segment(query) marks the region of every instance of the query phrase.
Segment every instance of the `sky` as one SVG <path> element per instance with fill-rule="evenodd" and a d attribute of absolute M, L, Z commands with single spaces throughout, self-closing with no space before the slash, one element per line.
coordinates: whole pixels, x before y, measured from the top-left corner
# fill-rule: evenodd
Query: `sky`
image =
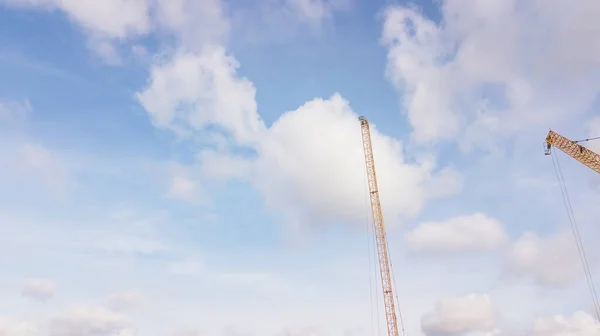
<path fill-rule="evenodd" d="M 560 164 L 592 276 L 600 277 L 599 225 L 600 175 L 559 151 L 545 157 L 543 143 L 549 128 L 574 140 L 600 136 L 600 3 L 594 0 L 476 0 L 402 1 L 380 0 L 0 0 L 0 336 L 196 336 L 203 335 L 342 336 L 385 335 L 383 305 L 374 252 L 359 116 L 370 119 L 375 161 L 397 295 L 406 336 L 600 336 L 600 329 L 553 163 Z M 599 141 L 583 144 L 600 152 Z"/>

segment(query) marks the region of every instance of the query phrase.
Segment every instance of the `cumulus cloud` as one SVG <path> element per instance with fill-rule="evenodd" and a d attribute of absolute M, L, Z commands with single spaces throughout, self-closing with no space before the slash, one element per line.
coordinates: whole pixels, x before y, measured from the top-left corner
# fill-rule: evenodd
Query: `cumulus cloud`
<path fill-rule="evenodd" d="M 462 216 L 443 221 L 435 222 L 423 222 L 405 235 L 405 240 L 409 249 L 416 251 L 435 253 L 462 252 L 468 252 L 492 250 L 500 246 L 508 240 L 502 224 L 499 220 L 482 213 L 474 213 L 474 214 Z"/>
<path fill-rule="evenodd" d="M 544 285 L 557 286 L 565 285 L 579 279 L 584 275 L 575 242 L 573 236 L 569 233 L 564 232 L 546 237 L 540 237 L 534 233 L 526 233 L 514 243 L 511 249 L 509 259 L 509 268 L 512 274 L 519 276 L 531 276 L 537 282 Z"/>
<path fill-rule="evenodd" d="M 88 34 L 88 46 L 110 63 L 119 63 L 120 59 L 113 43 L 116 40 L 125 40 L 143 35 L 150 31 L 151 25 L 149 14 L 149 0 L 112 0 L 102 1 L 86 0 L 82 1 L 78 0 L 1 0 L 4 4 L 17 7 L 56 10 L 64 12 L 68 18 L 80 27 Z"/>
<path fill-rule="evenodd" d="M 231 28 L 229 20 L 225 16 L 226 7 L 224 1 L 218 0 L 157 0 L 154 9 L 154 16 L 159 25 L 173 32 L 178 41 L 186 50 L 199 51 L 206 45 L 220 44 L 225 42 Z"/>
<path fill-rule="evenodd" d="M 47 300 L 51 298 L 55 295 L 56 289 L 56 285 L 52 281 L 45 279 L 27 279 L 24 283 L 21 291 L 23 295 L 37 300 Z"/>
<path fill-rule="evenodd" d="M 382 40 L 389 50 L 387 72 L 390 79 L 403 94 L 403 106 L 413 130 L 412 138 L 421 143 L 434 143 L 441 140 L 457 140 L 463 150 L 468 151 L 474 148 L 493 149 L 499 141 L 526 129 L 531 132 L 531 127 L 554 124 L 587 112 L 594 102 L 599 86 L 600 44 L 594 36 L 600 31 L 596 17 L 600 12 L 600 6 L 596 0 L 579 1 L 575 4 L 570 0 L 528 1 L 447 0 L 442 3 L 442 17 L 439 23 L 429 19 L 413 8 L 403 7 L 392 7 L 386 11 Z"/>
<path fill-rule="evenodd" d="M 540 317 L 535 319 L 533 324 L 532 333 L 533 336 L 596 336 L 600 335 L 600 323 L 598 320 L 584 312 L 576 312 L 571 316 L 557 315 L 550 317 Z"/>
<path fill-rule="evenodd" d="M 100 307 L 82 307 L 74 308 L 53 319 L 50 323 L 49 328 L 50 334 L 54 336 L 79 336 L 83 335 L 106 336 L 131 336 L 136 334 L 129 319 L 123 315 L 108 310 Z"/>
<path fill-rule="evenodd" d="M 142 38 L 152 33 L 163 33 L 174 38 L 178 47 L 186 51 L 199 52 L 208 46 L 223 45 L 227 43 L 232 26 L 228 13 L 233 11 L 235 17 L 244 23 L 239 28 L 242 32 L 260 24 L 251 20 L 252 17 L 260 17 L 259 21 L 271 21 L 281 29 L 281 24 L 288 25 L 292 22 L 313 24 L 317 26 L 336 11 L 345 10 L 351 7 L 352 0 L 305 0 L 265 1 L 246 10 L 231 9 L 224 0 L 107 0 L 99 2 L 91 0 L 0 0 L 0 4 L 17 8 L 60 11 L 85 32 L 88 47 L 109 64 L 115 65 L 123 64 L 121 46 L 129 42 L 134 48 L 123 48 L 137 54 L 142 46 L 136 43 Z"/>
<path fill-rule="evenodd" d="M 63 12 L 75 24 L 84 30 L 87 36 L 88 47 L 99 55 L 109 64 L 120 64 L 122 60 L 119 50 L 119 44 L 133 41 L 152 32 L 161 31 L 166 31 L 174 34 L 179 41 L 192 49 L 196 46 L 224 41 L 229 31 L 229 21 L 223 16 L 224 6 L 221 0 L 109 0 L 102 1 L 85 0 L 0 0 L 5 5 L 20 8 L 57 10 Z"/>
<path fill-rule="evenodd" d="M 252 144 L 257 134 L 263 131 L 265 127 L 256 112 L 255 88 L 249 80 L 234 76 L 239 64 L 232 56 L 227 55 L 223 47 L 216 47 L 197 53 L 180 52 L 164 63 L 156 64 L 152 67 L 148 85 L 142 92 L 136 93 L 135 97 L 149 114 L 154 124 L 158 127 L 169 128 L 185 136 L 195 129 L 201 129 L 215 124 L 221 127 L 237 141 Z"/>
<path fill-rule="evenodd" d="M 114 311 L 118 312 L 122 312 L 135 310 L 140 308 L 144 306 L 147 301 L 147 297 L 139 290 L 125 291 L 127 292 L 118 293 L 110 295 L 107 299 L 107 307 Z"/>
<path fill-rule="evenodd" d="M 25 321 L 19 321 L 0 316 L 0 335 L 13 336 L 40 336 L 42 335 L 36 327 L 36 326 Z"/>
<path fill-rule="evenodd" d="M 237 75 L 238 61 L 221 45 L 229 29 L 229 23 L 221 17 L 224 10 L 219 1 L 157 0 L 153 10 L 143 1 L 130 1 L 121 7 L 125 0 L 102 3 L 98 17 L 89 18 L 68 1 L 46 0 L 0 0 L 12 5 L 43 6 L 63 10 L 73 20 L 87 29 L 94 49 L 108 59 L 117 60 L 115 41 L 133 39 L 149 32 L 156 23 L 177 35 L 178 50 L 152 65 L 147 86 L 135 95 L 156 126 L 172 130 L 182 136 L 198 136 L 197 132 L 216 132 L 228 139 L 226 146 L 202 150 L 198 157 L 206 177 L 244 179 L 261 191 L 268 206 L 300 221 L 302 225 L 312 225 L 323 220 L 364 219 L 364 163 L 357 114 L 340 94 L 314 99 L 292 111 L 288 111 L 268 127 L 261 119 L 255 100 L 256 89 L 251 81 Z M 583 111 L 593 95 L 581 82 L 595 83 L 595 76 L 578 68 L 595 63 L 593 42 L 573 49 L 589 48 L 590 57 L 580 55 L 579 63 L 559 74 L 556 65 L 572 56 L 570 50 L 555 49 L 563 54 L 549 60 L 542 70 L 528 65 L 540 55 L 525 55 L 525 67 L 521 62 L 523 46 L 539 37 L 539 32 L 523 28 L 530 18 L 517 12 L 515 1 L 500 2 L 448 0 L 443 5 L 443 24 L 437 24 L 411 9 L 395 7 L 387 12 L 383 40 L 389 48 L 388 76 L 403 92 L 409 121 L 414 128 L 413 139 L 423 143 L 458 138 L 464 151 L 476 146 L 493 147 L 497 135 L 501 138 L 544 120 L 560 120 L 564 110 Z M 462 183 L 462 176 L 450 167 L 440 167 L 432 156 L 408 156 L 403 142 L 382 134 L 373 124 L 372 135 L 383 206 L 387 219 L 417 216 L 427 201 L 459 193 Z M 505 238 L 501 223 L 482 213 L 440 222 L 423 223 L 406 236 L 416 250 L 459 251 L 490 249 L 498 246 Z M 488 295 L 474 295 L 440 300 L 434 311 L 423 316 L 422 328 L 429 335 L 490 335 L 498 333 L 494 328 L 495 314 Z M 79 307 L 54 319 L 50 325 L 51 335 L 131 335 L 133 330 L 126 316 L 105 309 Z M 545 269 L 549 263 L 540 256 L 549 249 L 543 239 L 521 239 L 513 248 L 513 260 L 518 271 L 552 282 L 561 276 Z M 137 236 L 120 239 L 110 236 L 99 245 L 110 251 L 147 254 L 165 250 L 165 246 L 155 240 Z M 327 15 L 327 1 L 288 0 L 305 18 L 319 20 Z M 174 176 L 169 190 L 171 195 L 189 199 L 200 185 L 187 176 Z M 541 2 L 532 2 L 521 7 L 527 14 L 541 13 L 537 19 L 555 23 L 556 0 L 540 10 Z M 232 274 L 218 278 L 236 283 L 268 283 L 263 274 Z M 567 8 L 575 21 L 582 21 L 596 8 L 588 1 Z M 194 274 L 203 269 L 202 263 L 191 259 L 171 267 L 173 273 Z M 133 297 L 114 295 L 108 304 L 115 311 L 131 303 Z M 40 168 L 44 150 L 28 149 L 31 166 Z M 105 27 L 101 21 L 120 9 L 119 17 Z M 553 36 L 568 32 L 565 25 L 558 24 Z M 567 104 L 561 99 L 574 92 L 574 99 Z M 250 148 L 250 155 L 232 149 Z M 127 14 L 134 5 L 139 16 Z M 556 93 L 546 102 L 547 92 Z M 544 69 L 551 69 L 550 75 L 542 75 Z M 517 37 L 524 31 L 534 35 Z M 557 265 L 567 264 L 560 256 Z M 583 3 L 591 7 L 581 9 Z"/>
<path fill-rule="evenodd" d="M 364 159 L 357 115 L 338 93 L 327 99 L 316 98 L 296 110 L 286 112 L 267 129 L 257 111 L 254 86 L 251 81 L 236 76 L 237 61 L 220 49 L 214 49 L 200 54 L 178 54 L 166 64 L 158 64 L 153 67 L 150 80 L 145 90 L 135 95 L 157 126 L 169 128 L 180 134 L 189 135 L 198 130 L 216 130 L 229 135 L 233 145 L 248 147 L 255 151 L 257 157 L 251 158 L 226 155 L 211 150 L 202 152 L 200 157 L 210 165 L 208 170 L 215 173 L 214 164 L 206 157 L 215 156 L 237 165 L 227 169 L 235 178 L 246 178 L 263 193 L 267 206 L 281 210 L 295 218 L 302 212 L 304 223 L 322 219 L 349 219 L 363 218 L 365 183 Z M 408 163 L 401 141 L 382 135 L 374 125 L 372 129 L 373 146 L 380 184 L 380 191 L 385 211 L 393 218 L 400 216 L 416 216 L 428 200 L 455 194 L 462 186 L 462 177 L 450 167 L 437 171 L 432 157 L 423 157 Z M 220 177 L 224 179 L 226 170 L 220 170 Z M 396 190 L 406 190 L 402 194 Z"/>
<path fill-rule="evenodd" d="M 311 218 L 359 219 L 364 217 L 366 176 L 358 115 L 351 108 L 348 101 L 336 94 L 328 99 L 314 99 L 296 110 L 284 113 L 269 129 L 257 149 L 258 157 L 255 161 L 255 171 L 254 184 L 264 195 L 268 206 L 294 213 L 304 212 Z M 462 184 L 461 175 L 450 169 L 436 173 L 434 160 L 424 157 L 422 161 L 408 162 L 401 142 L 378 131 L 375 124 L 371 128 L 374 155 L 379 181 L 379 190 L 384 211 L 391 221 L 401 216 L 412 217 L 419 213 L 426 201 L 454 194 L 460 190 Z M 299 206 L 308 206 L 309 213 Z"/>
<path fill-rule="evenodd" d="M 427 336 L 459 336 L 459 335 L 489 332 L 494 330 L 496 321 L 495 311 L 490 296 L 483 294 L 471 294 L 464 297 L 445 298 L 438 301 L 433 311 L 425 314 L 421 320 L 422 329 Z"/>
<path fill-rule="evenodd" d="M 150 24 L 147 15 L 149 1 L 145 0 L 112 0 L 99 2 L 93 1 L 29 0 L 1 0 L 6 4 L 14 6 L 31 7 L 41 7 L 51 9 L 57 9 L 65 12 L 73 20 L 84 29 L 103 34 L 109 37 L 124 38 L 131 34 L 142 34 L 149 30 Z"/>

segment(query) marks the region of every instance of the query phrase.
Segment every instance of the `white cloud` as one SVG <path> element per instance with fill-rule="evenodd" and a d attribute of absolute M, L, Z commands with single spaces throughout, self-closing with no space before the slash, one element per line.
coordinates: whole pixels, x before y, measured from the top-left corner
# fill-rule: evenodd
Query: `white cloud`
<path fill-rule="evenodd" d="M 334 12 L 340 10 L 348 10 L 352 5 L 352 0 L 286 0 L 285 3 L 300 19 L 313 22 L 320 23 L 326 19 L 331 18 Z"/>
<path fill-rule="evenodd" d="M 584 275 L 576 245 L 573 236 L 569 233 L 563 232 L 549 237 L 540 237 L 534 233 L 526 233 L 518 240 L 514 244 L 510 252 L 510 258 L 509 263 L 510 271 L 519 276 L 532 276 L 536 282 L 545 285 L 558 286 L 568 284 L 579 279 Z"/>
<path fill-rule="evenodd" d="M 111 63 L 118 63 L 120 59 L 115 49 L 114 40 L 122 41 L 144 35 L 151 30 L 151 23 L 149 15 L 150 5 L 149 0 L 108 0 L 104 1 L 86 0 L 1 0 L 6 4 L 10 6 L 56 10 L 63 12 L 89 35 L 89 46 Z"/>
<path fill-rule="evenodd" d="M 108 233 L 103 234 L 99 232 L 100 236 L 93 240 L 88 238 L 88 241 L 83 243 L 82 248 L 90 248 L 109 253 L 131 255 L 150 255 L 160 253 L 168 250 L 169 248 L 165 243 L 157 239 L 143 235 Z"/>
<path fill-rule="evenodd" d="M 174 176 L 171 180 L 170 186 L 167 194 L 169 197 L 178 198 L 190 202 L 194 202 L 198 199 L 200 190 L 199 189 L 199 183 L 184 176 Z"/>
<path fill-rule="evenodd" d="M 154 16 L 161 26 L 174 33 L 177 38 L 179 43 L 185 50 L 198 52 L 202 50 L 205 45 L 218 45 L 225 42 L 231 28 L 228 18 L 224 15 L 227 9 L 224 2 L 220 0 L 156 0 Z"/>
<path fill-rule="evenodd" d="M 600 335 L 600 323 L 593 317 L 583 312 L 578 312 L 570 316 L 557 315 L 550 317 L 539 317 L 534 320 L 532 334 L 534 336 L 596 336 Z"/>
<path fill-rule="evenodd" d="M 267 0 L 242 9 L 239 3 L 234 6 L 224 0 L 109 0 L 103 1 L 81 0 L 0 0 L 0 4 L 18 8 L 61 11 L 75 24 L 85 32 L 87 37 L 87 46 L 108 64 L 116 65 L 122 63 L 121 47 L 129 43 L 138 48 L 124 48 L 136 54 L 141 50 L 136 41 L 152 33 L 164 34 L 175 39 L 175 43 L 178 49 L 194 52 L 200 52 L 209 46 L 222 45 L 227 43 L 232 26 L 229 14 L 239 21 L 238 33 L 243 34 L 269 22 L 268 29 L 259 30 L 261 35 L 275 34 L 292 26 L 298 26 L 306 24 L 318 27 L 335 12 L 346 10 L 352 7 L 353 0 Z"/>
<path fill-rule="evenodd" d="M 261 120 L 257 110 L 254 85 L 248 80 L 237 75 L 238 62 L 221 47 L 215 47 L 227 37 L 228 23 L 220 19 L 224 10 L 218 1 L 157 1 L 154 20 L 176 34 L 179 41 L 178 51 L 153 65 L 147 87 L 136 96 L 157 126 L 174 130 L 181 135 L 198 136 L 197 131 L 224 133 L 231 141 L 217 150 L 205 149 L 198 156 L 205 178 L 244 178 L 262 192 L 268 205 L 305 225 L 314 225 L 324 219 L 339 221 L 364 218 L 364 164 L 357 115 L 340 94 L 314 99 L 295 110 L 286 112 L 268 128 Z M 464 150 L 473 145 L 492 147 L 496 138 L 487 135 L 515 131 L 506 121 L 514 116 L 507 110 L 497 115 L 497 104 L 470 103 L 472 83 L 492 81 L 490 90 L 505 91 L 513 104 L 528 107 L 538 104 L 530 102 L 541 95 L 528 76 L 503 77 L 505 63 L 500 68 L 462 61 L 458 70 L 435 58 L 447 50 L 444 42 L 457 33 L 424 21 L 420 24 L 430 33 L 416 44 L 407 36 L 406 49 L 394 49 L 391 53 L 390 75 L 398 85 L 407 85 L 411 110 L 409 114 L 415 128 L 415 138 L 422 141 L 450 138 L 462 133 Z M 373 124 L 373 140 L 386 219 L 393 225 L 397 218 L 416 216 L 428 201 L 457 193 L 461 188 L 463 177 L 449 166 L 440 170 L 435 159 L 427 155 L 412 157 L 405 152 L 405 143 L 380 133 Z M 442 251 L 487 249 L 500 244 L 503 234 L 498 222 L 480 213 L 445 222 L 425 223 L 412 233 L 418 246 Z M 470 335 L 495 335 L 493 310 L 488 296 L 472 295 L 466 298 L 443 299 L 434 312 L 423 316 L 423 328 L 430 334 L 466 333 Z M 52 324 L 53 335 L 108 334 L 132 334 L 133 328 L 125 316 L 100 308 L 79 308 L 54 320 Z M 224 271 L 214 273 L 196 258 L 190 258 L 169 268 L 172 273 L 192 275 L 208 271 L 212 280 L 227 288 L 257 286 L 273 290 L 271 273 Z M 97 246 L 108 251 L 149 254 L 168 249 L 163 242 L 152 235 L 112 234 L 95 235 Z M 184 315 L 185 300 L 197 300 L 193 295 L 207 287 L 178 287 L 190 278 L 173 277 L 164 288 L 167 292 L 181 289 L 185 298 L 170 297 L 166 306 L 173 307 L 174 315 Z M 91 34 L 90 41 L 107 58 L 116 59 L 115 41 L 144 35 L 146 30 L 126 30 L 122 39 L 113 33 L 98 33 L 103 39 Z M 203 184 L 193 176 L 175 174 L 170 189 L 172 195 L 190 199 Z M 318 19 L 328 16 L 323 2 L 296 1 L 303 16 Z M 235 307 L 251 316 L 259 310 L 275 323 L 282 323 L 279 309 Z M 131 297 L 115 295 L 108 304 L 113 310 L 130 302 Z M 149 275 L 154 286 L 160 273 L 141 273 L 139 268 L 126 271 L 135 273 L 138 281 L 145 281 L 140 274 Z M 494 14 L 505 14 L 503 7 L 489 13 L 476 6 L 490 20 L 496 20 Z M 523 116 L 523 123 L 536 123 L 538 112 Z M 524 268 L 537 271 L 537 253 Z M 475 106 L 479 111 L 463 116 L 462 106 Z M 237 155 L 237 146 L 250 147 L 251 155 Z M 218 318 L 217 309 L 204 301 L 204 305 Z M 150 258 L 142 267 L 145 272 L 156 260 Z M 504 81 L 508 88 L 498 89 L 494 81 Z M 281 300 L 272 306 L 283 307 L 292 300 Z M 486 35 L 474 44 L 495 40 Z M 462 59 L 469 59 L 468 48 L 464 46 Z M 471 220 L 480 220 L 487 223 L 476 227 Z M 407 284 L 419 282 L 422 278 L 409 278 Z M 491 63 L 503 57 L 493 53 Z M 460 23 L 447 29 L 460 31 Z M 402 74 L 395 72 L 394 66 L 402 67 Z M 292 334 L 310 333 L 307 328 Z M 355 315 L 338 314 L 353 320 Z M 195 301 L 190 310 L 199 307 Z M 307 320 L 316 319 L 307 313 Z M 164 271 L 163 263 L 156 267 Z"/>
<path fill-rule="evenodd" d="M 125 316 L 100 307 L 87 307 L 81 306 L 74 308 L 52 320 L 49 327 L 50 334 L 54 336 L 79 336 L 83 335 L 106 336 L 131 336 L 136 334 L 131 326 L 130 320 Z"/>
<path fill-rule="evenodd" d="M 327 4 L 321 0 L 288 0 L 287 3 L 291 6 L 303 16 L 310 20 L 320 20 L 328 14 Z"/>
<path fill-rule="evenodd" d="M 184 330 L 179 330 L 174 333 L 173 336 L 202 336 L 206 333 L 204 333 L 200 330 L 196 329 L 186 329 Z"/>
<path fill-rule="evenodd" d="M 22 122 L 26 120 L 31 112 L 31 105 L 28 100 L 20 101 L 16 101 L 0 100 L 0 125 L 5 124 L 12 124 L 16 122 Z"/>
<path fill-rule="evenodd" d="M 136 93 L 136 98 L 150 115 L 153 122 L 157 127 L 169 128 L 183 135 L 189 134 L 192 129 L 200 129 L 215 124 L 223 127 L 225 131 L 230 132 L 235 140 L 243 144 L 251 144 L 256 140 L 256 136 L 266 128 L 256 112 L 255 88 L 248 79 L 235 77 L 235 72 L 239 65 L 233 57 L 227 55 L 222 47 L 208 49 L 199 54 L 183 52 L 179 52 L 164 64 L 156 64 L 152 67 L 148 86 L 144 91 Z"/>
<path fill-rule="evenodd" d="M 141 308 L 146 304 L 147 300 L 147 296 L 138 290 L 133 290 L 124 292 L 113 294 L 108 297 L 107 302 L 107 307 L 114 311 L 118 312 L 122 312 L 135 310 Z"/>
<path fill-rule="evenodd" d="M 111 255 L 125 257 L 156 255 L 160 253 L 171 251 L 172 247 L 164 236 L 160 235 L 161 229 L 172 220 L 164 211 L 149 211 L 145 213 L 129 208 L 122 208 L 118 211 L 108 211 L 108 213 L 101 213 L 88 220 L 84 221 L 85 225 L 75 225 L 77 222 L 65 223 L 63 219 L 58 223 L 51 225 L 59 232 L 67 230 L 69 239 L 66 243 L 72 248 L 80 252 Z M 57 234 L 53 231 L 49 232 L 43 231 L 44 235 Z M 23 226 L 28 225 L 24 222 L 19 224 Z M 35 227 L 32 222 L 28 227 Z"/>
<path fill-rule="evenodd" d="M 197 257 L 192 257 L 181 260 L 171 263 L 168 268 L 170 272 L 176 275 L 183 275 L 187 276 L 196 275 L 205 270 L 205 266 L 201 259 Z"/>
<path fill-rule="evenodd" d="M 163 30 L 174 34 L 178 41 L 188 49 L 197 50 L 206 44 L 219 44 L 226 40 L 230 28 L 229 22 L 224 15 L 225 8 L 222 0 L 107 0 L 103 1 L 87 0 L 0 0 L 0 4 L 22 8 L 43 9 L 57 10 L 62 12 L 87 34 L 87 46 L 109 64 L 120 64 L 122 60 L 119 50 L 121 44 L 131 42 L 150 33 Z"/>
<path fill-rule="evenodd" d="M 178 53 L 167 64 L 158 64 L 153 67 L 147 88 L 135 95 L 158 127 L 165 127 L 189 137 L 197 130 L 206 130 L 211 124 L 231 135 L 232 144 L 250 147 L 256 151 L 257 157 L 244 163 L 242 159 L 226 155 L 218 156 L 237 166 L 215 173 L 222 178 L 227 172 L 237 178 L 250 175 L 249 179 L 264 195 L 267 205 L 292 215 L 306 214 L 301 220 L 308 222 L 320 219 L 364 218 L 365 171 L 359 124 L 347 101 L 337 94 L 328 99 L 314 99 L 296 110 L 285 113 L 267 129 L 259 115 L 254 97 L 255 89 L 251 81 L 236 76 L 237 60 L 227 55 L 221 47 L 200 54 Z M 449 167 L 436 174 L 434 160 L 429 157 L 420 158 L 414 163 L 407 163 L 401 141 L 380 134 L 375 126 L 371 129 L 384 209 L 392 220 L 401 215 L 416 216 L 428 200 L 455 194 L 462 187 L 462 177 Z M 208 171 L 215 175 L 214 163 L 209 163 Z M 215 153 L 209 150 L 200 155 L 205 158 Z M 396 190 L 406 190 L 402 194 Z M 308 206 L 308 213 L 303 207 Z"/>
<path fill-rule="evenodd" d="M 456 336 L 478 332 L 488 332 L 494 330 L 496 321 L 495 311 L 490 296 L 481 294 L 471 294 L 464 297 L 445 298 L 438 301 L 434 310 L 424 315 L 421 320 L 422 329 L 427 336 Z"/>
<path fill-rule="evenodd" d="M 236 77 L 237 62 L 220 48 L 201 54 L 178 54 L 169 63 L 156 65 L 152 70 L 151 80 L 146 90 L 136 95 L 157 126 L 170 128 L 181 134 L 190 135 L 195 129 L 203 129 L 214 123 L 230 134 L 234 144 L 250 146 L 258 155 L 250 168 L 240 160 L 232 159 L 239 166 L 228 169 L 238 178 L 251 171 L 251 182 L 264 194 L 268 206 L 291 213 L 305 212 L 298 206 L 309 206 L 306 221 L 322 218 L 363 218 L 365 175 L 359 122 L 347 101 L 337 94 L 327 100 L 315 99 L 296 110 L 284 113 L 268 130 L 257 113 L 254 85 L 246 79 Z M 381 135 L 373 126 L 374 153 L 381 182 L 380 188 L 384 206 L 391 218 L 416 215 L 428 200 L 453 194 L 460 190 L 462 182 L 461 176 L 449 168 L 435 175 L 434 162 L 428 156 L 415 163 L 407 163 L 404 157 L 402 143 L 395 139 Z M 237 173 L 238 168 L 243 168 L 244 173 Z M 406 190 L 402 194 L 396 190 Z"/>
<path fill-rule="evenodd" d="M 175 261 L 168 265 L 168 270 L 171 274 L 179 276 L 192 277 L 196 279 L 202 279 L 218 286 L 224 286 L 230 288 L 238 288 L 251 289 L 253 292 L 260 291 L 272 292 L 280 289 L 286 287 L 286 281 L 280 276 L 274 273 L 258 271 L 248 271 L 224 270 L 218 267 L 212 267 L 206 264 L 200 256 L 195 256 Z"/>
<path fill-rule="evenodd" d="M 315 99 L 295 110 L 284 113 L 270 128 L 257 149 L 258 157 L 255 162 L 254 184 L 264 193 L 267 205 L 275 209 L 283 209 L 292 214 L 305 213 L 307 222 L 320 218 L 335 219 L 364 219 L 365 209 L 366 182 L 360 125 L 348 102 L 336 94 L 327 100 Z M 414 163 L 407 162 L 402 143 L 396 139 L 382 135 L 373 124 L 371 129 L 375 161 L 377 169 L 382 206 L 391 226 L 399 216 L 411 217 L 417 215 L 428 200 L 454 194 L 460 190 L 462 182 L 459 173 L 449 170 L 436 175 L 433 160 L 426 158 Z"/>
<path fill-rule="evenodd" d="M 223 180 L 232 179 L 238 179 L 242 180 L 247 179 L 251 176 L 253 167 L 252 162 L 243 157 L 231 155 L 225 151 L 219 151 L 211 149 L 202 149 L 198 155 L 198 159 L 202 164 L 201 168 L 204 175 L 211 179 Z"/>
<path fill-rule="evenodd" d="M 25 144 L 21 146 L 21 157 L 17 165 L 25 171 L 41 177 L 43 182 L 49 186 L 58 196 L 63 197 L 66 195 L 70 181 L 69 180 L 68 172 L 64 164 L 56 154 L 43 146 L 39 144 Z"/>
<path fill-rule="evenodd" d="M 142 45 L 133 45 L 131 48 L 132 53 L 136 56 L 140 58 L 143 58 L 147 56 L 148 55 L 148 51 L 147 48 Z"/>
<path fill-rule="evenodd" d="M 280 42 L 309 38 L 319 39 L 324 31 L 332 27 L 334 15 L 339 12 L 351 10 L 355 4 L 355 0 L 263 0 L 255 3 L 235 3 L 239 6 L 231 6 L 231 23 L 236 43 L 258 43 L 265 42 L 270 44 Z"/>
<path fill-rule="evenodd" d="M 21 291 L 23 295 L 34 299 L 43 301 L 51 298 L 55 295 L 56 289 L 56 285 L 52 281 L 45 279 L 27 279 L 24 283 Z"/>
<path fill-rule="evenodd" d="M 502 224 L 499 220 L 482 213 L 473 213 L 475 214 L 461 216 L 443 221 L 435 222 L 423 222 L 405 235 L 405 242 L 411 250 L 435 253 L 462 252 L 470 252 L 491 250 L 499 247 L 508 240 Z"/>
<path fill-rule="evenodd" d="M 479 0 L 475 1 L 447 0 L 442 3 L 442 21 L 438 24 L 411 8 L 393 7 L 386 12 L 382 41 L 388 48 L 388 76 L 403 94 L 403 106 L 413 129 L 413 139 L 424 144 L 446 139 L 457 140 L 464 151 L 479 147 L 491 150 L 498 142 L 524 130 L 531 131 L 531 127 L 554 125 L 586 112 L 592 105 L 598 91 L 600 64 L 600 44 L 594 36 L 600 31 L 600 24 L 595 18 L 600 12 L 600 5 L 594 0 L 579 1 L 575 4 L 568 0 L 534 1 L 523 3 L 514 0 L 504 1 Z"/>
<path fill-rule="evenodd" d="M 40 336 L 42 335 L 35 326 L 25 321 L 18 321 L 10 319 L 0 316 L 0 335 L 5 336 Z"/>

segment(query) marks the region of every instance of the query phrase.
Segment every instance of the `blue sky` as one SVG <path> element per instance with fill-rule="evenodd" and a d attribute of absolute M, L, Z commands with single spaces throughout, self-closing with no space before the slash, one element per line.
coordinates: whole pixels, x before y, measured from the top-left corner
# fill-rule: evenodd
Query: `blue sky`
<path fill-rule="evenodd" d="M 372 123 L 373 144 L 398 293 L 408 335 L 443 336 L 523 335 L 600 335 L 550 159 L 543 155 L 542 143 L 549 127 L 573 139 L 600 135 L 599 93 L 600 47 L 597 41 L 599 6 L 592 0 L 573 4 L 566 0 L 536 1 L 462 1 L 263 0 L 254 2 L 215 0 L 109 0 L 104 1 L 0 0 L 0 295 L 0 331 L 12 335 L 92 336 L 117 335 L 372 335 L 384 321 L 367 215 L 364 167 L 357 116 L 366 115 Z M 600 176 L 558 152 L 593 273 L 597 269 L 600 253 L 596 246 Z"/>

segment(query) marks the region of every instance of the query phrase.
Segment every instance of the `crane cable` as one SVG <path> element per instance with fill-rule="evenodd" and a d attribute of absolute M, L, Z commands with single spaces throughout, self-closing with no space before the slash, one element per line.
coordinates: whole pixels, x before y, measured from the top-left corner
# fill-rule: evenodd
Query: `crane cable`
<path fill-rule="evenodd" d="M 404 325 L 403 318 L 401 311 L 396 282 L 393 267 L 392 259 L 391 255 L 389 251 L 389 244 L 387 247 L 387 251 L 390 264 L 393 286 L 397 304 L 398 316 L 403 336 L 406 336 L 406 333 Z"/>
<path fill-rule="evenodd" d="M 375 335 L 375 323 L 377 320 L 377 335 L 380 335 L 379 310 L 379 305 L 378 296 L 375 294 L 375 302 L 376 312 L 373 308 L 373 293 L 377 292 L 377 288 L 373 289 L 373 279 L 377 271 L 376 267 L 377 263 L 375 259 L 375 252 L 371 257 L 371 252 L 375 250 L 375 237 L 370 235 L 371 229 L 372 228 L 370 218 L 372 221 L 372 214 L 369 216 L 370 209 L 369 198 L 368 183 L 365 183 L 365 215 L 367 239 L 367 245 L 369 264 L 369 286 L 370 302 L 371 324 L 371 335 Z M 377 287 L 377 282 L 375 279 L 375 287 Z M 365 168 L 365 177 L 366 175 L 366 166 Z"/>
<path fill-rule="evenodd" d="M 583 244 L 581 238 L 568 192 L 558 157 L 553 153 L 556 151 L 552 151 L 552 158 L 555 174 L 557 178 L 566 210 L 568 215 L 571 228 L 577 247 L 580 259 L 581 260 L 587 283 L 594 306 L 596 316 L 600 321 L 600 302 L 595 287 L 593 278 L 587 259 Z M 587 139 L 581 141 L 588 141 L 594 139 Z"/>
<path fill-rule="evenodd" d="M 594 140 L 598 140 L 600 139 L 600 135 L 599 137 L 596 137 L 584 139 L 575 141 L 575 143 L 585 142 Z"/>
<path fill-rule="evenodd" d="M 369 282 L 371 309 L 371 333 L 374 334 L 373 320 L 377 320 L 377 335 L 380 335 L 379 310 L 379 305 L 378 296 L 375 294 L 376 302 L 376 313 L 375 317 L 372 304 L 373 300 L 373 294 L 372 275 L 377 273 L 377 269 L 372 273 L 371 255 L 371 251 L 375 249 L 376 244 L 375 235 L 370 235 L 371 229 L 370 218 L 372 221 L 372 213 L 369 217 L 369 209 L 370 211 L 369 202 L 370 202 L 367 184 L 365 182 L 365 213 L 368 245 L 369 267 Z M 397 305 L 396 306 L 402 332 L 402 336 L 406 336 L 406 333 L 403 318 L 400 307 L 400 303 L 397 292 L 397 288 L 391 255 L 389 251 L 389 245 L 387 245 L 387 252 L 391 270 L 392 280 Z M 373 262 L 377 268 L 376 254 L 373 252 Z M 375 281 L 375 286 L 377 287 L 377 281 Z M 378 288 L 374 289 L 376 293 Z"/>

